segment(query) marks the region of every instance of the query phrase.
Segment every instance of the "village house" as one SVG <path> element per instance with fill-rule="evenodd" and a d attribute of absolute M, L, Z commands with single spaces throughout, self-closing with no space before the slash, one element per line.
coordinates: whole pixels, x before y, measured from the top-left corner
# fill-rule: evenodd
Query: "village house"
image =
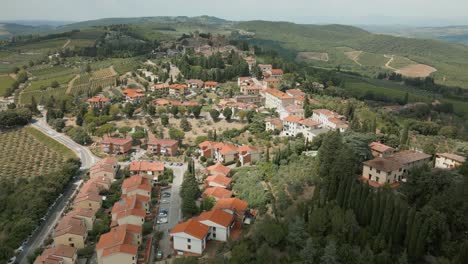
<path fill-rule="evenodd" d="M 161 84 L 157 84 L 153 85 L 150 89 L 152 92 L 157 92 L 161 94 L 169 94 L 170 85 L 167 83 L 163 83 Z"/>
<path fill-rule="evenodd" d="M 256 96 L 260 94 L 260 91 L 264 89 L 262 86 L 256 85 L 243 85 L 241 86 L 240 87 L 240 91 L 243 95 L 252 96 Z"/>
<path fill-rule="evenodd" d="M 111 229 L 109 232 L 101 235 L 99 241 L 96 245 L 98 264 L 136 264 L 137 260 L 138 248 L 142 241 L 142 227 L 135 225 L 121 225 Z"/>
<path fill-rule="evenodd" d="M 61 219 L 57 226 L 55 227 L 53 235 L 54 245 L 65 245 L 79 249 L 85 248 L 85 243 L 87 236 L 87 229 L 85 225 L 84 220 L 78 218 L 70 217 L 66 217 Z"/>
<path fill-rule="evenodd" d="M 271 78 L 280 79 L 283 77 L 283 70 L 281 69 L 271 69 L 269 72 Z"/>
<path fill-rule="evenodd" d="M 205 180 L 205 186 L 208 187 L 219 187 L 223 188 L 228 189 L 230 188 L 231 180 L 231 178 L 221 175 L 209 175 Z"/>
<path fill-rule="evenodd" d="M 281 119 L 283 119 L 288 116 L 298 117 L 302 119 L 305 117 L 305 112 L 302 106 L 296 105 L 289 105 L 282 110 L 278 111 Z"/>
<path fill-rule="evenodd" d="M 152 179 L 150 175 L 132 175 L 132 176 L 124 180 L 121 187 L 122 193 L 122 195 L 131 196 L 137 194 L 148 197 L 151 197 L 152 185 Z"/>
<path fill-rule="evenodd" d="M 446 169 L 454 169 L 460 166 L 465 162 L 466 162 L 466 158 L 462 156 L 451 153 L 437 153 L 436 155 L 435 164 L 435 168 Z"/>
<path fill-rule="evenodd" d="M 294 105 L 294 98 L 278 90 L 272 89 L 264 89 L 266 90 L 262 90 L 261 95 L 266 98 L 265 99 L 265 107 L 268 108 L 276 108 L 277 110 L 281 110 L 290 105 Z"/>
<path fill-rule="evenodd" d="M 318 122 L 324 127 L 331 129 L 337 129 L 341 132 L 345 132 L 348 128 L 348 124 L 345 119 L 345 117 L 327 109 L 314 109 L 313 112 L 312 119 Z"/>
<path fill-rule="evenodd" d="M 234 227 L 235 222 L 234 221 L 234 215 L 218 209 L 215 209 L 201 213 L 197 220 L 201 223 L 206 225 L 210 227 L 208 234 L 208 240 L 213 240 L 225 242 L 230 238 L 231 231 Z"/>
<path fill-rule="evenodd" d="M 272 65 L 270 64 L 258 64 L 258 66 L 262 72 L 267 72 L 272 70 Z"/>
<path fill-rule="evenodd" d="M 217 202 L 219 199 L 230 198 L 232 195 L 232 191 L 230 191 L 224 188 L 220 187 L 209 187 L 205 189 L 205 190 L 202 194 L 202 198 L 211 197 L 213 197 Z"/>
<path fill-rule="evenodd" d="M 301 119 L 303 118 L 292 116 L 288 116 L 283 119 L 283 133 L 285 136 L 289 136 L 293 137 L 297 136 L 298 133 L 300 133 L 300 126 L 299 121 L 303 120 Z"/>
<path fill-rule="evenodd" d="M 285 91 L 286 93 L 287 94 L 295 98 L 303 97 L 307 95 L 302 91 L 298 89 L 289 89 Z"/>
<path fill-rule="evenodd" d="M 218 175 L 229 176 L 230 174 L 231 169 L 230 168 L 225 166 L 218 162 L 218 163 L 208 167 L 207 170 L 207 174 L 212 175 Z"/>
<path fill-rule="evenodd" d="M 392 155 L 395 151 L 395 149 L 391 147 L 386 145 L 379 142 L 373 142 L 369 144 L 370 149 L 371 147 L 372 155 L 375 157 L 386 157 Z"/>
<path fill-rule="evenodd" d="M 239 156 L 239 160 L 241 164 L 241 166 L 243 166 L 251 164 L 260 160 L 262 155 L 261 151 L 256 147 L 245 145 L 238 147 Z"/>
<path fill-rule="evenodd" d="M 148 142 L 148 150 L 151 154 L 155 155 L 172 156 L 176 156 L 178 153 L 178 142 L 177 140 L 167 139 L 150 139 Z"/>
<path fill-rule="evenodd" d="M 131 175 L 141 174 L 152 175 L 154 180 L 154 181 L 158 181 L 158 177 L 164 172 L 164 164 L 163 162 L 151 161 L 134 161 L 130 163 L 129 171 L 130 170 Z"/>
<path fill-rule="evenodd" d="M 106 157 L 106 158 L 99 160 L 96 164 L 91 167 L 89 171 L 90 179 L 106 178 L 110 180 L 114 180 L 116 174 L 119 168 L 118 162 L 116 158 L 110 157 Z"/>
<path fill-rule="evenodd" d="M 183 254 L 184 252 L 189 253 L 200 255 L 203 253 L 206 247 L 207 240 L 210 229 L 208 225 L 202 223 L 197 220 L 192 218 L 184 222 L 178 224 L 170 231 L 170 235 L 173 240 L 173 247 L 179 254 Z"/>
<path fill-rule="evenodd" d="M 265 118 L 266 130 L 267 131 L 275 131 L 273 130 L 282 131 L 283 129 L 283 120 L 282 120 L 279 118 L 267 118 L 266 120 Z"/>
<path fill-rule="evenodd" d="M 89 231 L 93 229 L 93 225 L 96 218 L 95 215 L 96 213 L 97 212 L 91 209 L 77 208 L 67 213 L 63 218 L 74 218 L 81 219 L 83 222 L 87 230 Z"/>
<path fill-rule="evenodd" d="M 235 216 L 236 220 L 242 223 L 244 219 L 248 213 L 248 203 L 240 199 L 236 198 L 227 198 L 225 199 L 221 199 L 216 202 L 212 210 L 217 210 L 215 209 L 221 210 Z"/>
<path fill-rule="evenodd" d="M 269 88 L 277 89 L 278 88 L 280 83 L 280 79 L 271 77 L 265 77 L 262 82 L 264 87 Z"/>
<path fill-rule="evenodd" d="M 185 95 L 187 92 L 187 86 L 184 84 L 172 84 L 170 85 L 169 86 L 169 93 L 170 95 L 179 96 Z"/>
<path fill-rule="evenodd" d="M 34 262 L 34 264 L 75 264 L 77 260 L 77 248 L 65 245 L 57 245 L 50 248 L 45 249 L 40 256 L 38 256 Z"/>
<path fill-rule="evenodd" d="M 111 212 L 112 216 L 112 226 L 119 225 L 127 224 L 136 225 L 143 225 L 146 215 L 149 211 L 149 207 L 150 197 L 136 194 L 129 196 L 122 195 L 122 198 L 114 204 Z"/>
<path fill-rule="evenodd" d="M 256 59 L 250 56 L 246 57 L 244 59 L 247 63 L 249 67 L 249 71 L 253 70 L 252 69 L 256 64 Z"/>
<path fill-rule="evenodd" d="M 128 153 L 131 150 L 132 146 L 132 139 L 128 138 L 107 137 L 100 142 L 101 146 L 101 151 L 108 154 L 118 154 L 116 155 L 124 154 Z"/>
<path fill-rule="evenodd" d="M 138 103 L 145 97 L 144 90 L 140 89 L 126 89 L 122 91 L 123 94 L 127 103 Z"/>
<path fill-rule="evenodd" d="M 219 162 L 224 163 L 233 162 L 237 160 L 238 160 L 238 155 L 239 153 L 237 148 L 235 145 L 228 143 L 224 143 L 220 142 L 214 145 L 214 159 Z"/>
<path fill-rule="evenodd" d="M 212 81 L 208 81 L 204 83 L 204 89 L 208 89 L 214 91 L 218 88 L 219 85 L 218 82 Z"/>
<path fill-rule="evenodd" d="M 97 184 L 95 180 L 89 180 L 81 187 L 79 192 L 74 200 L 73 207 L 76 209 L 82 208 L 85 209 L 90 209 L 96 211 L 101 208 L 102 202 L 102 198 L 99 194 L 100 191 L 104 190 L 103 186 Z"/>
<path fill-rule="evenodd" d="M 90 107 L 95 108 L 101 109 L 102 108 L 107 105 L 110 105 L 110 99 L 103 96 L 94 96 L 96 97 L 89 98 L 87 101 Z"/>
<path fill-rule="evenodd" d="M 202 80 L 196 79 L 188 79 L 190 80 L 186 80 L 186 83 L 189 88 L 194 89 L 202 89 L 204 85 L 204 82 Z"/>
<path fill-rule="evenodd" d="M 400 181 L 406 181 L 406 176 L 411 169 L 417 168 L 422 166 L 430 161 L 431 156 L 424 153 L 413 151 L 403 151 L 384 157 L 378 157 L 368 161 L 363 162 L 363 171 L 362 176 L 360 179 L 367 182 L 374 187 L 380 187 L 386 184 L 388 184 L 393 187 L 398 186 Z"/>

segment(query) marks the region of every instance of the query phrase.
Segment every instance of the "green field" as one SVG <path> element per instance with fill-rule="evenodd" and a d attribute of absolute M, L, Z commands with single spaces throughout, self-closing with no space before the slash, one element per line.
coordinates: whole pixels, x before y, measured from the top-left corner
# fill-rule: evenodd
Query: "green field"
<path fill-rule="evenodd" d="M 15 81 L 14 79 L 7 75 L 0 75 L 0 96 L 4 96 L 6 92 L 12 85 Z"/>

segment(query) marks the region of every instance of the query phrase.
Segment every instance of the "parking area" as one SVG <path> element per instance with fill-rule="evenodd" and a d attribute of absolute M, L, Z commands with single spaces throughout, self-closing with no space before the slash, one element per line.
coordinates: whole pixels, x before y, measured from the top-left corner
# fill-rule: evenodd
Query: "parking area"
<path fill-rule="evenodd" d="M 183 163 L 170 162 L 166 162 L 166 167 L 171 168 L 174 172 L 174 177 L 172 186 L 161 189 L 161 197 L 159 205 L 159 211 L 155 221 L 156 221 L 157 230 L 163 232 L 163 236 L 161 241 L 159 241 L 159 249 L 162 253 L 163 257 L 166 258 L 172 251 L 169 232 L 178 222 L 182 220 L 181 207 L 181 201 L 179 193 L 181 185 L 183 180 L 183 176 L 187 168 L 187 164 Z"/>

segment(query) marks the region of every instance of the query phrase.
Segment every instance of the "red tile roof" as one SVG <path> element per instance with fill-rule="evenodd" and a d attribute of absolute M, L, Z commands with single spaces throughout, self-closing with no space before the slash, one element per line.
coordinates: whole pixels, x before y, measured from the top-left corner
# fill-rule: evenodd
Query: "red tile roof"
<path fill-rule="evenodd" d="M 198 220 L 201 221 L 210 221 L 225 227 L 229 227 L 234 219 L 234 215 L 228 213 L 222 210 L 218 209 L 213 209 L 210 211 L 204 212 L 199 215 Z"/>
<path fill-rule="evenodd" d="M 96 246 L 96 250 L 103 250 L 112 248 L 116 246 L 123 245 L 132 245 L 132 237 L 136 235 L 141 235 L 142 231 L 142 227 L 140 226 L 128 224 L 124 224 L 113 228 L 107 233 L 101 235 L 99 241 Z M 115 252 L 112 249 L 111 252 Z"/>
<path fill-rule="evenodd" d="M 129 139 L 125 138 L 109 137 L 107 137 L 100 142 L 103 144 L 109 144 L 120 145 L 124 145 L 132 142 L 132 139 L 128 138 Z"/>
<path fill-rule="evenodd" d="M 62 258 L 66 258 L 73 259 L 77 253 L 77 249 L 73 247 L 65 245 L 56 245 L 56 246 L 49 248 L 45 249 L 41 255 L 37 257 L 34 263 L 35 264 L 41 264 L 58 263 L 64 259 Z"/>
<path fill-rule="evenodd" d="M 220 185 L 227 186 L 231 183 L 231 178 L 223 176 L 224 175 L 210 175 L 212 176 L 208 176 L 205 180 L 205 182 L 210 183 L 208 182 L 213 182 Z"/>
<path fill-rule="evenodd" d="M 180 223 L 175 226 L 170 232 L 171 236 L 177 233 L 185 233 L 196 238 L 201 240 L 202 239 L 207 235 L 209 230 L 209 226 L 206 225 L 199 222 L 198 220 L 194 219 L 190 219 L 185 222 Z"/>
<path fill-rule="evenodd" d="M 213 208 L 218 209 L 228 209 L 232 211 L 234 211 L 241 214 L 248 208 L 248 203 L 244 201 L 237 198 L 227 198 L 225 199 L 221 199 L 217 201 Z"/>
<path fill-rule="evenodd" d="M 212 81 L 207 81 L 206 83 L 205 81 L 205 86 L 217 86 L 218 84 L 218 82 Z"/>
<path fill-rule="evenodd" d="M 271 69 L 271 72 L 272 74 L 281 75 L 283 74 L 283 70 L 281 69 Z"/>
<path fill-rule="evenodd" d="M 207 168 L 208 171 L 211 171 L 220 173 L 224 175 L 228 175 L 229 174 L 231 170 L 230 168 L 225 166 L 218 162 L 218 163 Z"/>
<path fill-rule="evenodd" d="M 145 196 L 140 195 L 136 194 L 138 195 L 133 195 L 121 198 L 121 200 L 117 201 L 114 205 L 112 209 L 112 214 L 116 214 L 127 211 L 127 210 L 131 210 L 135 209 L 144 210 L 144 207 L 141 205 L 149 201 L 149 198 Z"/>
<path fill-rule="evenodd" d="M 163 162 L 143 161 L 132 161 L 130 165 L 130 171 L 157 171 L 159 172 L 164 171 L 164 164 Z"/>
<path fill-rule="evenodd" d="M 270 94 L 275 97 L 283 99 L 289 99 L 294 98 L 289 95 L 279 90 L 273 89 L 266 89 L 262 92 Z"/>
<path fill-rule="evenodd" d="M 107 102 L 111 99 L 105 98 L 107 97 L 96 96 L 91 98 L 90 98 L 86 101 L 94 103 L 103 102 Z"/>
<path fill-rule="evenodd" d="M 299 123 L 305 126 L 310 127 L 317 127 L 319 124 L 320 123 L 310 119 L 304 119 L 300 121 L 299 122 Z"/>
<path fill-rule="evenodd" d="M 70 217 L 64 217 L 66 218 L 62 218 L 54 230 L 54 238 L 60 236 L 67 234 L 71 234 L 78 235 L 84 237 L 86 236 L 87 232 L 87 230 L 83 223 L 81 219 Z"/>
<path fill-rule="evenodd" d="M 298 123 L 302 120 L 303 120 L 302 118 L 294 116 L 288 116 L 284 118 L 284 122 L 285 121 L 293 123 Z"/>
<path fill-rule="evenodd" d="M 371 149 L 380 153 L 384 152 L 388 150 L 395 150 L 395 149 L 391 147 L 386 145 L 379 142 L 373 142 L 369 144 L 369 146 Z"/>
<path fill-rule="evenodd" d="M 437 156 L 444 157 L 448 159 L 450 159 L 458 162 L 463 163 L 466 161 L 466 158 L 462 156 L 456 154 L 450 153 L 437 153 Z"/>
<path fill-rule="evenodd" d="M 203 193 L 203 196 L 212 196 L 218 199 L 230 198 L 232 196 L 232 192 L 221 187 L 207 187 Z"/>
<path fill-rule="evenodd" d="M 136 256 L 138 252 L 138 246 L 134 245 L 126 244 L 121 244 L 123 245 L 118 245 L 113 247 L 107 248 L 103 250 L 102 257 L 108 256 L 111 255 L 118 253 L 123 253 L 127 254 L 134 255 Z"/>

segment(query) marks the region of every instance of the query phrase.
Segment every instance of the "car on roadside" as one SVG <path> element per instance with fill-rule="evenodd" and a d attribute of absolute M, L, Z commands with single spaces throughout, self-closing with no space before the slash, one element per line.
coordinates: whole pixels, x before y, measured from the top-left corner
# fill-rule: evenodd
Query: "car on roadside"
<path fill-rule="evenodd" d="M 171 195 L 171 193 L 169 192 L 164 192 L 162 195 L 163 198 L 169 198 Z"/>
<path fill-rule="evenodd" d="M 163 254 L 161 250 L 158 250 L 156 256 L 157 259 L 160 260 L 163 258 Z"/>
<path fill-rule="evenodd" d="M 162 203 L 168 203 L 171 201 L 168 199 L 163 199 L 159 202 Z"/>
<path fill-rule="evenodd" d="M 157 220 L 157 224 L 161 224 L 168 223 L 168 221 L 167 217 L 159 217 Z"/>

